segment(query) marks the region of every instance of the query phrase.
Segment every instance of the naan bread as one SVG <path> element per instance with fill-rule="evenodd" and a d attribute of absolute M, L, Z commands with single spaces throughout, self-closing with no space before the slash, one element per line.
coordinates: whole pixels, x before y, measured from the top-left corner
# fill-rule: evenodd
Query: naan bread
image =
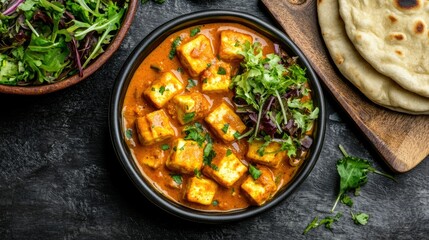
<path fill-rule="evenodd" d="M 402 88 L 392 80 L 381 74 L 373 68 L 360 56 L 347 36 L 344 24 L 339 14 L 338 4 L 338 0 L 318 0 L 318 16 L 322 34 L 328 49 L 335 63 L 344 76 L 348 79 L 365 95 L 372 101 L 378 104 L 397 111 L 413 114 L 429 114 L 429 99 L 410 92 Z"/>
<path fill-rule="evenodd" d="M 392 79 L 404 88 L 408 90 L 429 98 L 429 37 L 428 33 L 429 7 L 429 1 L 425 0 L 339 0 L 340 10 L 340 14 L 345 23 L 347 34 L 362 57 L 373 66 L 376 70 Z"/>

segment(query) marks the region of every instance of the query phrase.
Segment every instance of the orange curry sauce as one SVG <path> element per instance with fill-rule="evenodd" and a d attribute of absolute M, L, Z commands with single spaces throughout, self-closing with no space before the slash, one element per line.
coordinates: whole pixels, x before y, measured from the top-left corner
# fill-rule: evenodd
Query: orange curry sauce
<path fill-rule="evenodd" d="M 135 73 L 128 87 L 123 106 L 124 137 L 127 130 L 131 128 L 132 138 L 125 138 L 137 164 L 145 177 L 161 193 L 179 204 L 195 209 L 206 211 L 228 211 L 246 208 L 252 204 L 240 189 L 241 184 L 248 175 L 246 172 L 230 189 L 219 185 L 213 199 L 216 200 L 216 204 L 204 205 L 187 201 L 184 197 L 184 193 L 188 179 L 194 176 L 182 174 L 183 182 L 179 186 L 170 175 L 175 173 L 166 167 L 165 163 L 172 152 L 172 142 L 177 138 L 182 138 L 186 135 L 182 133 L 183 127 L 174 116 L 169 115 L 170 122 L 175 132 L 175 136 L 162 142 L 144 146 L 139 141 L 136 130 L 135 123 L 136 119 L 154 111 L 158 110 L 143 94 L 153 81 L 159 78 L 163 72 L 171 72 L 186 86 L 189 78 L 196 79 L 189 76 L 186 70 L 180 71 L 183 67 L 176 56 L 171 61 L 168 57 L 173 40 L 178 36 L 182 36 L 182 44 L 192 39 L 190 32 L 193 27 L 182 30 L 171 35 L 151 53 L 143 61 Z M 250 29 L 239 24 L 229 23 L 214 23 L 199 26 L 201 30 L 198 34 L 203 34 L 210 39 L 215 56 L 218 52 L 220 41 L 220 32 L 224 30 L 231 30 L 251 35 L 254 41 L 262 44 L 264 55 L 274 52 L 273 44 L 269 39 Z M 248 146 L 246 139 L 226 143 L 217 137 L 204 120 L 202 119 L 197 121 L 202 124 L 204 128 L 208 130 L 214 142 L 214 152 L 222 151 L 219 146 L 223 146 L 229 149 L 247 166 L 246 154 Z M 270 168 L 276 183 L 278 190 L 287 184 L 296 172 L 298 167 L 290 167 L 289 160 L 284 159 L 278 168 Z M 232 100 L 233 92 L 231 91 L 227 94 L 203 94 L 211 105 L 209 112 L 224 102 L 233 108 Z M 148 153 L 158 155 L 163 163 L 158 168 L 154 169 L 141 162 Z M 196 87 L 184 90 L 181 94 L 188 94 L 196 91 L 201 92 L 201 79 L 199 79 Z M 151 63 L 161 67 L 162 71 L 158 72 L 151 68 Z M 168 113 L 168 108 L 173 107 L 171 101 L 162 108 Z M 164 144 L 168 144 L 170 149 L 165 151 L 160 148 Z M 236 71 L 239 63 L 233 64 Z M 225 156 L 222 154 L 218 154 L 215 158 Z"/>

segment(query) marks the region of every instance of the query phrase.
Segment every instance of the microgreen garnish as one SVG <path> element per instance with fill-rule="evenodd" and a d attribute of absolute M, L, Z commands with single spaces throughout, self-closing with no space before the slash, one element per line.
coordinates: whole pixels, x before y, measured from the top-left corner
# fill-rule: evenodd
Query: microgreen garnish
<path fill-rule="evenodd" d="M 241 53 L 244 57 L 244 61 L 241 62 L 242 71 L 232 79 L 232 85 L 236 93 L 236 97 L 237 112 L 248 118 L 249 124 L 255 126 L 251 133 L 250 141 L 254 139 L 263 140 L 268 135 L 270 138 L 269 142 L 278 142 L 281 146 L 281 151 L 287 151 L 289 157 L 295 156 L 298 148 L 308 149 L 313 141 L 306 141 L 307 145 L 301 145 L 301 140 L 310 137 L 306 135 L 307 131 L 312 129 L 314 121 L 318 117 L 319 109 L 313 105 L 311 98 L 307 100 L 302 100 L 304 95 L 309 93 L 307 86 L 306 70 L 294 63 L 290 64 L 286 59 L 282 59 L 279 55 L 273 54 L 269 54 L 263 56 L 261 44 L 257 42 L 253 44 L 246 42 L 242 47 Z M 259 156 L 264 154 L 264 146 L 258 152 Z"/>
<path fill-rule="evenodd" d="M 228 156 L 232 154 L 232 150 L 231 149 L 227 149 L 226 154 L 226 156 Z"/>

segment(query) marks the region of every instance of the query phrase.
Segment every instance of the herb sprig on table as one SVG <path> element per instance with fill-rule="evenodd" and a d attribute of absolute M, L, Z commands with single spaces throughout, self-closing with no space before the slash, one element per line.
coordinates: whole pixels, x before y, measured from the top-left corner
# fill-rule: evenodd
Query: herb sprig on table
<path fill-rule="evenodd" d="M 250 135 L 250 141 L 257 139 L 265 142 L 260 152 L 264 154 L 264 149 L 270 142 L 278 142 L 281 146 L 281 151 L 287 151 L 289 156 L 299 156 L 298 151 L 308 149 L 312 143 L 312 139 L 305 133 L 312 128 L 314 121 L 318 117 L 319 109 L 313 105 L 313 102 L 309 96 L 310 92 L 305 74 L 305 70 L 298 65 L 293 58 L 288 57 L 286 53 L 280 50 L 275 54 L 269 54 L 263 56 L 261 44 L 257 42 L 253 44 L 246 42 L 241 53 L 244 57 L 244 62 L 242 60 L 240 73 L 234 77 L 232 86 L 235 91 L 235 100 L 237 112 L 242 114 L 245 122 L 254 127 L 250 128 L 249 132 L 242 134 L 247 136 Z"/>
<path fill-rule="evenodd" d="M 100 0 L 75 0 L 56 1 L 40 0 L 1 0 L 0 8 L 0 84 L 13 85 L 24 85 L 50 83 L 61 80 L 77 72 L 82 76 L 84 68 L 99 55 L 104 52 L 103 47 L 110 43 L 121 24 L 122 18 L 128 5 L 118 6 L 116 1 Z"/>
<path fill-rule="evenodd" d="M 352 208 L 353 200 L 346 193 L 349 191 L 355 191 L 355 196 L 359 195 L 360 188 L 368 182 L 368 173 L 375 173 L 386 177 L 396 181 L 394 177 L 385 173 L 379 171 L 372 167 L 371 163 L 367 160 L 351 156 L 350 157 L 341 144 L 339 147 L 344 156 L 337 161 L 337 170 L 340 177 L 340 190 L 331 212 L 333 213 L 339 201 Z M 318 217 L 314 218 L 312 222 L 308 224 L 303 233 L 304 234 L 313 229 L 323 225 L 332 231 L 332 223 L 337 221 L 343 213 L 337 213 L 335 217 L 328 216 L 318 222 Z M 353 222 L 358 225 L 366 225 L 370 216 L 365 213 L 356 213 L 350 212 Z"/>

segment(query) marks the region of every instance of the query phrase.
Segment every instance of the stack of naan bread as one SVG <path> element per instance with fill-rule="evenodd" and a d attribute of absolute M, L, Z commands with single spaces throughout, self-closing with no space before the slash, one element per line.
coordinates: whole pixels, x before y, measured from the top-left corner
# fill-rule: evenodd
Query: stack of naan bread
<path fill-rule="evenodd" d="M 331 55 L 336 65 L 343 75 L 373 102 L 393 110 L 413 114 L 429 114 L 429 33 L 428 29 L 429 19 L 429 1 L 425 0 L 318 0 L 318 18 L 324 40 Z"/>

